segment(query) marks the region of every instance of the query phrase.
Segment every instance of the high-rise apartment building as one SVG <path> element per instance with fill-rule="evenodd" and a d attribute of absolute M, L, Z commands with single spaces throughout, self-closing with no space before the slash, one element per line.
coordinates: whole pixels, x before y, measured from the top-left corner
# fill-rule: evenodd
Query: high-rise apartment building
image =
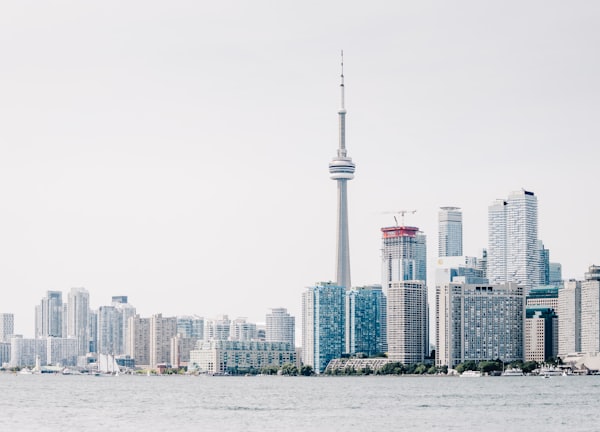
<path fill-rule="evenodd" d="M 128 326 L 127 349 L 126 354 L 135 360 L 136 365 L 150 366 L 150 318 L 142 318 L 138 315 L 129 318 Z"/>
<path fill-rule="evenodd" d="M 10 338 L 14 333 L 14 314 L 10 313 L 0 313 L 0 342 L 8 343 L 10 342 Z"/>
<path fill-rule="evenodd" d="M 386 337 L 388 357 L 396 361 L 407 363 L 413 363 L 423 361 L 429 350 L 428 329 L 428 312 L 426 274 L 426 236 L 416 227 L 404 226 L 382 227 L 382 286 L 387 299 L 387 310 Z"/>
<path fill-rule="evenodd" d="M 600 352 L 600 266 L 592 265 L 585 274 L 585 280 L 581 282 L 581 351 L 587 353 Z"/>
<path fill-rule="evenodd" d="M 302 344 L 303 350 L 302 355 L 304 364 L 312 366 L 316 374 L 322 373 L 330 360 L 341 356 L 345 348 L 345 293 L 346 287 L 337 285 L 330 282 L 323 282 L 308 288 L 302 293 Z"/>
<path fill-rule="evenodd" d="M 121 322 L 121 315 L 114 306 L 100 306 L 98 310 L 98 325 L 97 329 L 98 333 L 98 343 L 97 352 L 100 354 L 105 354 L 118 355 L 122 354 L 121 349 L 121 337 L 122 339 L 120 320 Z"/>
<path fill-rule="evenodd" d="M 351 354 L 361 353 L 370 356 L 384 352 L 387 307 L 386 300 L 380 284 L 371 286 L 356 287 L 346 291 L 346 333 L 345 337 L 346 347 L 345 352 Z"/>
<path fill-rule="evenodd" d="M 295 347 L 295 317 L 291 316 L 285 308 L 272 308 L 269 314 L 266 315 L 266 327 L 265 338 L 266 342 L 287 342 L 293 347 Z"/>
<path fill-rule="evenodd" d="M 493 359 L 501 359 L 504 363 L 524 359 L 525 298 L 523 288 L 513 283 L 493 285 L 477 284 L 470 284 L 459 282 L 450 282 L 436 287 L 436 302 L 437 306 L 436 323 L 438 342 L 436 349 L 436 365 L 453 368 L 460 363 L 468 360 L 479 361 Z"/>
<path fill-rule="evenodd" d="M 343 57 L 342 60 L 342 68 L 340 90 L 341 88 L 341 106 L 338 112 L 339 118 L 339 143 L 336 157 L 329 163 L 330 179 L 337 181 L 337 245 L 336 268 L 336 284 L 350 290 L 351 285 L 350 272 L 349 240 L 348 217 L 347 190 L 347 181 L 354 179 L 355 166 L 351 158 L 347 156 L 347 152 L 345 139 L 346 135 L 345 124 L 346 112 L 344 98 L 344 88 Z"/>
<path fill-rule="evenodd" d="M 571 353 L 581 352 L 581 309 L 582 305 L 581 286 L 581 281 L 571 280 L 564 283 L 564 288 L 558 290 L 558 307 L 559 327 L 558 331 L 559 335 L 558 348 L 560 358 Z"/>
<path fill-rule="evenodd" d="M 508 282 L 513 282 L 524 287 L 527 291 L 540 284 L 540 254 L 538 248 L 538 233 L 537 198 L 533 192 L 522 190 L 510 194 L 506 200 L 498 200 L 489 207 L 488 220 L 488 264 L 487 275 L 491 284 L 498 284 Z"/>
<path fill-rule="evenodd" d="M 62 292 L 58 291 L 47 291 L 46 297 L 42 298 L 40 306 L 36 308 L 36 329 L 35 334 L 36 338 L 45 338 L 49 336 L 58 337 L 62 337 L 63 333 L 63 309 Z"/>
<path fill-rule="evenodd" d="M 89 349 L 89 331 L 88 327 L 89 311 L 89 292 L 84 288 L 75 287 L 71 289 L 68 295 L 67 337 L 78 339 L 78 344 L 79 356 L 85 356 Z"/>
<path fill-rule="evenodd" d="M 439 229 L 438 230 L 438 257 L 457 256 L 463 255 L 462 236 L 462 213 L 459 207 L 441 207 L 438 216 Z"/>
<path fill-rule="evenodd" d="M 162 317 L 162 314 L 156 314 L 151 316 L 150 321 L 150 366 L 153 368 L 160 364 L 169 364 L 171 357 L 171 339 L 177 335 L 177 321 L 176 317 Z"/>

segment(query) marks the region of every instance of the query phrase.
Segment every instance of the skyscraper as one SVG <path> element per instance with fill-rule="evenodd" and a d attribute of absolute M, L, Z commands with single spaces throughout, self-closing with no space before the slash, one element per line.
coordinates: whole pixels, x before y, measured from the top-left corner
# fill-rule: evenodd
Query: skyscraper
<path fill-rule="evenodd" d="M 428 314 L 426 272 L 426 237 L 418 228 L 405 226 L 381 228 L 383 234 L 382 259 L 382 285 L 387 297 L 387 348 L 388 358 L 405 363 L 414 363 L 423 361 L 429 350 L 428 335 Z"/>
<path fill-rule="evenodd" d="M 329 165 L 330 178 L 336 181 L 338 191 L 337 198 L 337 246 L 336 269 L 336 284 L 350 290 L 351 284 L 350 271 L 348 219 L 347 190 L 347 182 L 354 178 L 355 166 L 351 158 L 347 156 L 345 140 L 345 120 L 346 112 L 344 100 L 344 87 L 343 58 L 342 56 L 341 89 L 341 106 L 338 112 L 339 116 L 339 145 L 336 156 Z"/>
<path fill-rule="evenodd" d="M 488 220 L 488 278 L 491 284 L 497 284 L 507 282 L 514 282 L 526 288 L 526 292 L 539 284 L 540 280 L 539 262 L 540 256 L 538 245 L 538 233 L 537 198 L 533 192 L 522 190 L 510 194 L 506 200 L 498 200 L 489 207 Z"/>
<path fill-rule="evenodd" d="M 328 282 L 323 282 L 308 288 L 302 293 L 302 312 L 303 316 L 302 341 L 302 353 L 303 363 L 312 366 L 316 374 L 322 373 L 330 360 L 341 356 L 345 348 L 345 287 Z"/>
<path fill-rule="evenodd" d="M 351 354 L 361 353 L 370 356 L 384 352 L 386 323 L 386 299 L 379 284 L 374 286 L 356 287 L 346 291 L 346 334 L 345 338 L 346 348 L 345 352 Z"/>
<path fill-rule="evenodd" d="M 462 242 L 462 213 L 459 207 L 441 207 L 438 216 L 439 227 L 438 232 L 438 257 L 457 256 L 461 256 L 463 251 Z"/>
<path fill-rule="evenodd" d="M 89 311 L 89 292 L 84 288 L 72 288 L 68 295 L 68 305 L 67 309 L 68 313 L 67 322 L 67 338 L 78 338 L 78 356 L 85 356 L 89 349 L 89 331 L 88 327 Z"/>

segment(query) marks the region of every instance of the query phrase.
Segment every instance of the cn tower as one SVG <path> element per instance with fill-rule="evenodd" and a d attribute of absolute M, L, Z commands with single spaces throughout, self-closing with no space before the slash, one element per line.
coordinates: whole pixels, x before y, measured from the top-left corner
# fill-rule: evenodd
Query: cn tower
<path fill-rule="evenodd" d="M 345 142 L 345 119 L 346 113 L 344 99 L 343 52 L 342 51 L 341 72 L 341 106 L 338 112 L 339 116 L 339 144 L 336 157 L 330 162 L 329 167 L 330 179 L 337 181 L 337 246 L 336 269 L 336 282 L 338 286 L 342 286 L 347 289 L 351 289 L 349 246 L 347 190 L 347 182 L 354 178 L 355 166 L 350 157 L 347 157 L 347 152 Z"/>

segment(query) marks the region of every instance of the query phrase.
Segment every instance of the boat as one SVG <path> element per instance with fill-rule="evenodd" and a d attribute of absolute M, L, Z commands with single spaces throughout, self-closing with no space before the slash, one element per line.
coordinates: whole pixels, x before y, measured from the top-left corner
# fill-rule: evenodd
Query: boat
<path fill-rule="evenodd" d="M 502 372 L 501 376 L 524 376 L 522 369 L 518 368 L 509 368 Z"/>
<path fill-rule="evenodd" d="M 119 366 L 116 361 L 115 356 L 110 354 L 98 354 L 98 366 L 96 376 L 118 376 L 120 370 Z"/>
<path fill-rule="evenodd" d="M 477 378 L 482 376 L 482 374 L 480 371 L 466 370 L 468 371 L 464 371 L 460 376 L 460 377 L 473 378 Z"/>
<path fill-rule="evenodd" d="M 542 376 L 546 377 L 555 376 L 562 376 L 563 374 L 563 370 L 555 366 L 547 365 L 543 365 L 539 370 L 539 375 Z"/>

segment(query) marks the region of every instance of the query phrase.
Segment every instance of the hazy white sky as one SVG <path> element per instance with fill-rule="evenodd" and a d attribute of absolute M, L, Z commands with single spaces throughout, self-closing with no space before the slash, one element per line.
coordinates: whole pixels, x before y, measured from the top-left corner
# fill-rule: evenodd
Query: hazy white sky
<path fill-rule="evenodd" d="M 394 224 L 389 210 L 417 209 L 405 222 L 420 227 L 428 237 L 430 270 L 437 252 L 437 209 L 446 204 L 463 208 L 465 254 L 474 255 L 487 244 L 487 206 L 522 186 L 539 196 L 539 235 L 567 278 L 581 278 L 589 265 L 598 262 L 600 200 L 596 199 L 600 106 L 600 4 L 595 1 L 421 1 L 417 2 L 227 1 L 15 1 L 0 4 L 0 312 L 15 312 L 17 333 L 33 336 L 34 308 L 47 291 L 83 286 L 90 290 L 92 307 L 108 304 L 112 295 L 126 295 L 144 317 L 154 313 L 244 316 L 261 322 L 270 307 L 287 307 L 300 324 L 301 293 L 305 286 L 334 277 L 336 185 L 328 177 L 328 164 L 336 152 L 339 97 L 339 50 L 345 49 L 347 147 L 358 168 L 349 188 L 351 263 L 353 285 L 380 283 L 380 227 Z"/>

